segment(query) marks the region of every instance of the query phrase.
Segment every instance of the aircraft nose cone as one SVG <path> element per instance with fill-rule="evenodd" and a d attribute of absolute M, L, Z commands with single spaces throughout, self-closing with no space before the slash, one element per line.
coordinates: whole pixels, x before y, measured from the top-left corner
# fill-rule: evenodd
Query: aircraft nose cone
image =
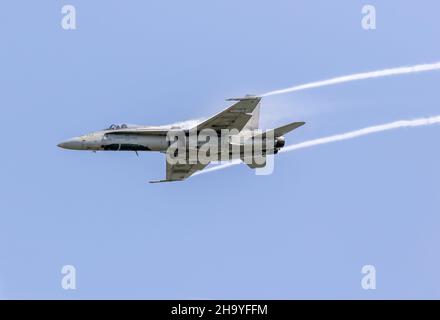
<path fill-rule="evenodd" d="M 83 146 L 81 139 L 77 138 L 73 138 L 66 141 L 59 143 L 57 146 L 61 148 L 73 150 L 81 150 Z"/>

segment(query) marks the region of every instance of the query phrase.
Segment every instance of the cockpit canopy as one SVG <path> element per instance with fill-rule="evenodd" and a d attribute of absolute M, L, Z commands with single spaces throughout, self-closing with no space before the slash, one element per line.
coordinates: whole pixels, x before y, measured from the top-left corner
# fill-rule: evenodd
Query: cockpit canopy
<path fill-rule="evenodd" d="M 113 124 L 106 129 L 108 130 L 115 130 L 128 128 L 129 127 L 125 124 L 117 125 L 118 124 Z"/>
<path fill-rule="evenodd" d="M 139 125 L 127 124 L 112 124 L 112 125 L 105 129 L 106 130 L 115 130 L 131 128 L 135 128 L 140 127 Z"/>

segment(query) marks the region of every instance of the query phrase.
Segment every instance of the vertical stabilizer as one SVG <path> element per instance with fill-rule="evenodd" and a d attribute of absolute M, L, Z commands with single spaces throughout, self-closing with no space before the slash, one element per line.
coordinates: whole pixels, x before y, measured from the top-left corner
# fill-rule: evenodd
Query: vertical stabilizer
<path fill-rule="evenodd" d="M 247 123 L 243 129 L 244 130 L 255 130 L 259 128 L 260 110 L 261 102 L 259 102 L 252 113 L 252 117 L 251 118 Z"/>

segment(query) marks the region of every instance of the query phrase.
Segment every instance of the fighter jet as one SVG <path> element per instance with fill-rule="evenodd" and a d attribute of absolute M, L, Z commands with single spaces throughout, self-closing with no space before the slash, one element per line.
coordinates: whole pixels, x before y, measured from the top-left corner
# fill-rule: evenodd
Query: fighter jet
<path fill-rule="evenodd" d="M 215 133 L 217 138 L 225 138 L 225 131 L 227 140 L 223 139 L 216 145 L 225 145 L 225 140 L 231 157 L 239 158 L 251 168 L 260 168 L 265 166 L 265 162 L 254 159 L 246 162 L 245 145 L 255 143 L 257 138 L 266 139 L 270 138 L 270 143 L 261 143 L 262 149 L 258 154 L 253 153 L 251 157 L 257 157 L 264 160 L 268 154 L 276 154 L 285 144 L 285 134 L 305 124 L 305 122 L 294 122 L 275 129 L 263 131 L 259 129 L 261 97 L 249 95 L 241 98 L 226 99 L 229 101 L 234 101 L 235 103 L 221 112 L 192 126 L 178 125 L 154 126 L 112 125 L 106 129 L 94 132 L 67 140 L 57 145 L 61 148 L 75 150 L 104 151 L 133 151 L 137 153 L 141 151 L 152 151 L 167 153 L 170 149 L 171 143 L 169 135 L 178 133 L 187 138 L 192 131 L 198 133 L 208 130 Z M 166 160 L 166 180 L 150 181 L 150 183 L 180 181 L 184 180 L 196 172 L 204 169 L 209 163 L 205 161 L 178 163 L 171 163 Z M 192 147 L 186 141 L 183 146 L 187 155 L 190 148 L 201 149 L 199 143 Z M 238 153 L 231 152 L 229 148 L 237 147 Z M 220 150 L 217 154 L 220 161 Z"/>

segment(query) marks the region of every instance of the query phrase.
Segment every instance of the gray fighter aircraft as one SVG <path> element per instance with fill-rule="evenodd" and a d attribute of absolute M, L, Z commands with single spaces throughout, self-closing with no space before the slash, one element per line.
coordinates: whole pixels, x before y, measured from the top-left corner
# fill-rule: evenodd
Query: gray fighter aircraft
<path fill-rule="evenodd" d="M 57 145 L 62 148 L 74 150 L 107 151 L 155 151 L 166 153 L 170 146 L 170 142 L 167 136 L 170 132 L 177 132 L 184 133 L 187 137 L 189 132 L 200 132 L 205 129 L 215 130 L 219 139 L 223 130 L 232 130 L 236 133 L 229 137 L 228 144 L 241 147 L 239 156 L 244 162 L 243 141 L 253 141 L 256 136 L 262 137 L 270 131 L 262 132 L 259 128 L 260 103 L 261 97 L 248 95 L 242 98 L 233 98 L 226 101 L 236 101 L 236 103 L 212 117 L 197 124 L 195 128 L 181 125 L 151 126 L 112 125 L 107 129 L 72 138 Z M 208 163 L 198 163 L 171 164 L 166 162 L 166 180 L 150 181 L 152 183 L 161 182 L 180 181 L 186 179 L 196 172 L 205 168 Z M 283 135 L 305 124 L 305 122 L 294 122 L 272 130 L 270 136 L 273 140 L 270 147 L 266 147 L 259 156 L 263 158 L 268 154 L 276 154 L 285 144 L 285 139 Z M 244 161 L 251 168 L 265 167 L 260 163 Z"/>

